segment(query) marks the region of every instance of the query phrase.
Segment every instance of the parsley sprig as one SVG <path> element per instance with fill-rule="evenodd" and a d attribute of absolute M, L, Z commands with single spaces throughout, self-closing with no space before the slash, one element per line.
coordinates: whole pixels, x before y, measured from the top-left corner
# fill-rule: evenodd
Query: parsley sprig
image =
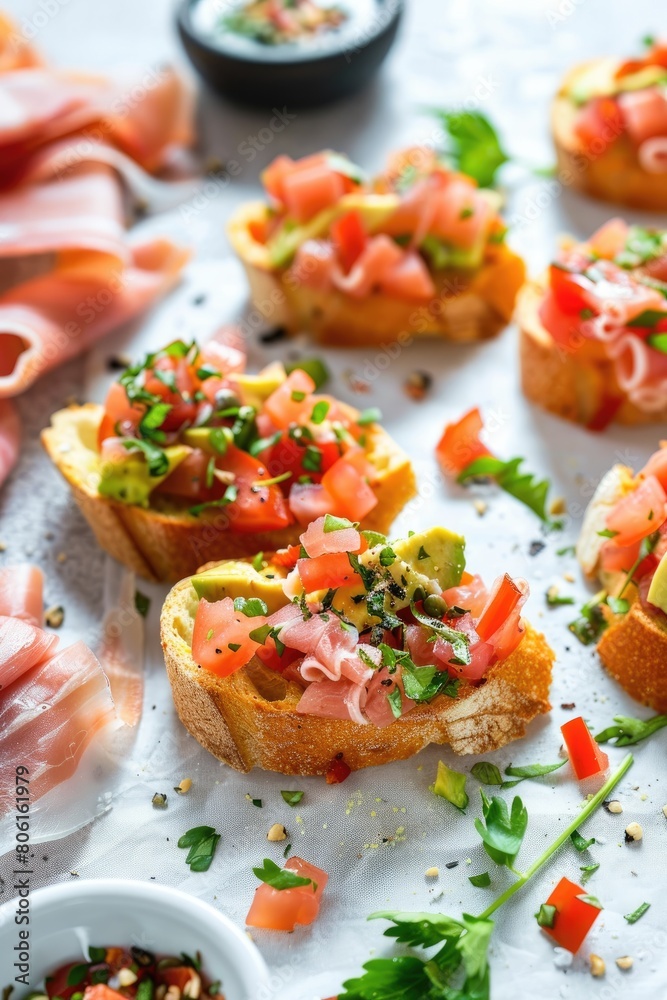
<path fill-rule="evenodd" d="M 562 846 L 570 836 L 602 803 L 632 765 L 632 755 L 628 754 L 619 767 L 596 794 L 585 804 L 577 816 L 523 874 L 478 916 L 463 914 L 459 920 L 444 914 L 383 911 L 372 914 L 368 919 L 386 919 L 393 925 L 385 931 L 385 935 L 413 948 L 441 946 L 432 957 L 404 956 L 374 959 L 365 964 L 363 976 L 345 982 L 338 1000 L 439 1000 L 490 1000 L 490 978 L 488 962 L 488 950 L 494 926 L 491 916 L 520 890 Z M 525 830 L 523 815 L 525 808 L 517 797 L 507 818 L 497 806 L 490 823 L 487 809 L 485 833 L 493 841 L 489 846 L 511 858 L 515 846 L 519 849 Z"/>
<path fill-rule="evenodd" d="M 497 132 L 487 117 L 478 111 L 457 111 L 436 109 L 434 113 L 442 125 L 446 133 L 445 153 L 456 168 L 474 178 L 482 188 L 493 186 L 498 169 L 510 159 L 501 144 Z"/>
<path fill-rule="evenodd" d="M 547 513 L 546 506 L 550 484 L 548 480 L 540 480 L 533 474 L 520 470 L 525 459 L 518 457 L 505 461 L 494 456 L 483 456 L 470 463 L 456 478 L 459 483 L 464 484 L 475 478 L 492 477 L 499 487 L 529 508 L 550 528 L 560 528 L 563 522 L 552 520 Z"/>
<path fill-rule="evenodd" d="M 657 715 L 647 720 L 641 720 L 633 717 L 619 716 L 614 716 L 614 723 L 595 736 L 597 743 L 605 743 L 612 740 L 616 746 L 627 746 L 636 744 L 641 741 L 648 738 L 667 725 L 667 715 Z"/>

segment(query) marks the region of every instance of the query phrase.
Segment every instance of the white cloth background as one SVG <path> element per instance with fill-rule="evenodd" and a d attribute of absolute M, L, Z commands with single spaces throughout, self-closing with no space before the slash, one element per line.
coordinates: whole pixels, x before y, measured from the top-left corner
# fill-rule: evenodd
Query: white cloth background
<path fill-rule="evenodd" d="M 165 589 L 139 584 L 153 599 L 147 626 L 146 700 L 143 721 L 119 773 L 101 779 L 99 792 L 117 792 L 109 811 L 79 832 L 37 848 L 34 887 L 75 877 L 117 876 L 164 881 L 207 899 L 242 924 L 256 883 L 250 869 L 266 855 L 280 860 L 281 845 L 268 845 L 265 834 L 275 821 L 286 824 L 294 851 L 325 868 L 331 877 L 318 923 L 292 935 L 252 934 L 274 972 L 279 1000 L 314 1000 L 330 995 L 369 958 L 391 948 L 380 923 L 365 922 L 371 910 L 397 908 L 480 913 L 507 881 L 485 857 L 472 821 L 480 812 L 477 782 L 469 780 L 471 802 L 466 817 L 428 792 L 439 758 L 465 771 L 475 762 L 435 747 L 406 762 L 352 775 L 343 786 L 328 786 L 320 779 L 290 779 L 260 772 L 239 776 L 202 751 L 175 718 L 157 639 L 158 615 Z M 107 381 L 106 358 L 122 350 L 135 353 L 179 335 L 208 332 L 220 321 L 243 316 L 245 285 L 224 236 L 224 222 L 238 201 L 258 195 L 258 172 L 279 152 L 299 155 L 326 146 L 340 149 L 372 170 L 380 167 L 387 152 L 409 142 L 428 141 L 436 126 L 423 108 L 477 102 L 501 127 L 506 145 L 517 156 L 540 166 L 551 163 L 546 106 L 562 71 L 574 61 L 605 52 L 632 53 L 643 35 L 661 28 L 654 3 L 601 0 L 444 4 L 438 0 L 412 0 L 396 50 L 372 89 L 344 104 L 297 115 L 284 130 L 257 138 L 263 148 L 251 157 L 252 139 L 267 127 L 267 115 L 233 107 L 207 94 L 200 101 L 201 141 L 209 154 L 241 163 L 241 172 L 230 184 L 215 182 L 203 200 L 144 224 L 195 244 L 198 256 L 181 288 L 139 329 L 111 337 L 86 358 L 48 376 L 19 401 L 27 436 L 21 467 L 0 498 L 0 535 L 7 545 L 3 563 L 31 558 L 44 567 L 48 580 L 47 601 L 65 605 L 67 634 L 92 635 L 102 615 L 105 560 L 37 442 L 38 431 L 69 396 L 101 399 Z M 556 761 L 561 741 L 559 725 L 574 713 L 559 706 L 572 702 L 597 731 L 618 713 L 647 715 L 606 676 L 592 650 L 581 647 L 565 629 L 574 608 L 545 609 L 544 591 L 554 582 L 581 602 L 587 593 L 572 559 L 554 553 L 575 539 L 585 505 L 602 473 L 616 460 L 639 466 L 655 448 L 661 429 L 617 430 L 595 437 L 530 408 L 518 391 L 516 330 L 510 329 L 493 343 L 471 348 L 416 343 L 393 358 L 375 350 L 328 352 L 333 392 L 361 406 L 380 405 L 388 429 L 414 458 L 423 493 L 396 523 L 396 533 L 437 522 L 466 533 L 468 566 L 490 579 L 503 570 L 528 578 L 533 591 L 526 612 L 558 652 L 551 716 L 533 724 L 527 737 L 491 758 L 498 764 Z M 625 812 L 618 817 L 601 810 L 583 831 L 600 842 L 585 856 L 568 846 L 499 914 L 491 951 L 494 1000 L 533 996 L 601 999 L 667 996 L 665 848 L 667 844 L 665 736 L 636 748 L 636 763 L 617 791 Z M 72 0 L 47 4 L 10 0 L 8 9 L 36 33 L 36 41 L 58 64 L 104 70 L 120 63 L 154 67 L 166 58 L 182 59 L 171 23 L 171 5 L 161 0 Z M 487 490 L 488 512 L 480 519 L 467 492 L 441 482 L 432 452 L 443 425 L 477 402 L 493 420 L 492 446 L 501 456 L 525 455 L 528 467 L 553 479 L 553 494 L 566 496 L 571 520 L 566 533 L 549 536 L 541 554 L 529 556 L 530 541 L 542 539 L 536 518 L 516 502 Z M 569 231 L 584 237 L 614 211 L 562 190 L 554 180 L 529 179 L 513 166 L 507 173 L 512 240 L 536 273 L 549 260 L 557 232 Z M 531 916 L 561 875 L 579 879 L 579 864 L 601 862 L 588 887 L 606 907 L 580 954 L 565 970 Z M 582 792 L 566 766 L 553 777 L 519 786 L 531 818 L 518 864 L 525 868 L 581 806 Z M 214 863 L 207 874 L 190 874 L 175 843 L 183 831 L 202 822 L 216 826 L 223 836 Z M 319 352 L 300 342 L 263 347 L 250 338 L 250 369 L 274 358 Z M 433 374 L 433 389 L 421 404 L 408 399 L 401 386 L 414 369 Z M 606 979 L 592 980 L 585 961 L 591 950 L 607 959 Z M 641 845 L 625 846 L 623 828 L 632 819 L 645 827 Z M 306 790 L 301 806 L 290 810 L 279 794 L 286 787 Z M 652 903 L 648 915 L 632 927 L 622 917 L 644 901 Z M 493 888 L 473 889 L 467 875 L 490 870 Z M 631 973 L 617 971 L 613 958 L 629 953 L 636 961 Z M 169 793 L 168 810 L 154 811 L 150 799 L 156 790 Z M 191 794 L 178 798 L 171 789 L 185 776 L 194 779 Z M 437 864 L 440 880 L 427 884 L 423 872 Z M 369 382 L 363 395 L 352 388 L 351 375 Z M 264 802 L 261 810 L 246 800 L 246 792 Z M 0 864 L 9 886 L 10 857 Z M 567 571 L 576 572 L 576 584 L 561 580 Z M 624 751 L 610 749 L 613 765 Z"/>

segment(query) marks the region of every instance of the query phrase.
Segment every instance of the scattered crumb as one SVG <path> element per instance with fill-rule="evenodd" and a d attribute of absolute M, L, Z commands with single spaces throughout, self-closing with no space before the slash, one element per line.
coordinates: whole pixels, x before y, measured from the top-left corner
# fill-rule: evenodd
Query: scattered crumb
<path fill-rule="evenodd" d="M 617 800 L 612 800 L 608 801 L 604 801 L 603 805 L 607 812 L 614 814 L 619 814 L 623 812 L 623 808 L 621 803 Z"/>
<path fill-rule="evenodd" d="M 599 956 L 591 953 L 589 961 L 591 976 L 598 978 L 604 976 L 606 971 L 606 966 L 604 960 Z"/>
<path fill-rule="evenodd" d="M 57 556 L 57 562 L 62 564 L 66 561 L 68 557 L 66 552 L 60 552 Z"/>
<path fill-rule="evenodd" d="M 533 557 L 535 556 L 545 549 L 546 546 L 544 542 L 540 540 L 535 540 L 530 543 L 529 550 L 529 555 Z"/>
<path fill-rule="evenodd" d="M 425 877 L 431 879 L 435 879 L 439 877 L 439 868 L 436 866 L 432 866 L 427 869 L 425 873 Z"/>
<path fill-rule="evenodd" d="M 0 552 L 2 552 L 6 551 L 7 547 L 7 545 L 4 541 L 0 541 Z"/>
<path fill-rule="evenodd" d="M 267 836 L 267 840 L 271 842 L 279 842 L 287 839 L 287 832 L 285 827 L 281 824 L 276 823 L 269 829 Z"/>
<path fill-rule="evenodd" d="M 564 497 L 560 496 L 554 498 L 550 506 L 550 515 L 556 515 L 565 514 L 567 510 L 566 502 Z"/>
<path fill-rule="evenodd" d="M 51 628 L 58 628 L 62 626 L 65 614 L 63 606 L 58 605 L 53 605 L 46 610 L 44 614 L 44 620 L 46 625 Z"/>
<path fill-rule="evenodd" d="M 192 779 L 186 778 L 181 781 L 178 785 L 174 787 L 174 791 L 181 795 L 186 794 L 189 792 L 192 786 Z"/>
<path fill-rule="evenodd" d="M 167 799 L 167 795 L 163 793 L 155 793 L 152 798 L 152 804 L 154 808 L 159 809 L 163 809 L 167 808 L 168 803 Z"/>
<path fill-rule="evenodd" d="M 404 389 L 407 395 L 415 401 L 422 401 L 432 386 L 433 381 L 432 376 L 426 372 L 415 370 L 409 374 L 404 383 Z"/>
<path fill-rule="evenodd" d="M 488 508 L 487 503 L 483 500 L 477 499 L 473 501 L 473 505 L 475 508 L 479 516 L 484 516 Z"/>
<path fill-rule="evenodd" d="M 617 967 L 622 970 L 626 971 L 632 968 L 633 964 L 633 958 L 629 956 L 621 956 L 615 960 Z"/>
<path fill-rule="evenodd" d="M 571 572 L 567 571 L 569 572 L 567 572 L 563 574 L 563 578 L 566 582 L 573 583 L 575 582 L 575 575 Z"/>

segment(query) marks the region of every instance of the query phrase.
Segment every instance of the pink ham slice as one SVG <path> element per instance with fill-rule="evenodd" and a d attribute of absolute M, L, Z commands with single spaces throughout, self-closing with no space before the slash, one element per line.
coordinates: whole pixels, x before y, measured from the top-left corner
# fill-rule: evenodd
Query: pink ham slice
<path fill-rule="evenodd" d="M 361 546 L 361 537 L 358 531 L 352 527 L 329 531 L 324 531 L 325 518 L 321 517 L 310 523 L 306 531 L 299 538 L 309 557 L 314 558 L 327 553 L 338 553 L 342 552 L 351 553 L 358 552 Z"/>
<path fill-rule="evenodd" d="M 21 437 L 21 429 L 18 414 L 12 402 L 8 400 L 0 400 L 0 487 L 14 469 L 19 456 Z"/>
<path fill-rule="evenodd" d="M 367 721 L 363 714 L 363 710 L 366 699 L 366 690 L 364 686 L 355 683 L 345 678 L 337 680 L 324 679 L 308 685 L 300 699 L 296 709 L 298 713 L 325 718 L 348 720 L 364 725 Z"/>
<path fill-rule="evenodd" d="M 281 630 L 280 639 L 290 648 L 306 654 L 300 672 L 305 681 L 317 682 L 321 679 L 336 680 L 343 677 L 359 685 L 365 683 L 372 674 L 372 670 L 362 662 L 357 653 L 358 634 L 356 630 L 350 627 L 346 632 L 342 627 L 339 619 L 333 615 L 315 614 L 305 622 L 302 617 L 294 618 L 286 623 Z"/>
<path fill-rule="evenodd" d="M 43 574 L 39 568 L 30 564 L 20 564 L 0 569 L 0 616 L 19 618 L 33 625 L 41 626 L 43 615 Z"/>
<path fill-rule="evenodd" d="M 0 814 L 11 806 L 14 769 L 18 760 L 29 769 L 31 794 L 33 802 L 74 773 L 86 748 L 97 733 L 115 721 L 115 712 L 108 682 L 97 659 L 84 643 L 78 642 L 35 667 L 14 681 L 10 688 L 0 694 Z"/>
<path fill-rule="evenodd" d="M 619 95 L 618 101 L 627 131 L 635 143 L 640 144 L 655 137 L 667 135 L 667 101 L 658 88 L 647 88 L 636 91 L 630 91 Z"/>
<path fill-rule="evenodd" d="M 0 257 L 73 250 L 90 250 L 112 255 L 125 262 L 130 262 L 131 252 L 126 241 L 123 206 L 118 182 L 110 168 L 102 166 L 79 167 L 71 176 L 30 185 L 23 185 L 0 196 Z"/>
<path fill-rule="evenodd" d="M 405 696 L 399 667 L 395 675 L 390 675 L 386 667 L 382 667 L 379 671 L 375 672 L 367 687 L 367 696 L 364 708 L 364 714 L 370 722 L 379 728 L 385 728 L 395 722 L 396 717 L 394 716 L 388 696 L 398 688 L 401 693 L 401 703 L 402 715 L 404 715 L 415 707 L 415 702 Z"/>
<path fill-rule="evenodd" d="M 124 270 L 116 260 L 98 254 L 71 266 L 63 262 L 47 275 L 23 283 L 0 298 L 0 398 L 12 396 L 28 387 L 43 373 L 85 350 L 111 330 L 141 313 L 156 299 L 173 286 L 189 254 L 169 241 L 158 238 L 147 243 L 131 245 L 131 263 Z"/>
<path fill-rule="evenodd" d="M 0 616 L 0 693 L 28 671 L 44 660 L 49 654 L 53 654 L 58 643 L 58 637 L 20 619 Z"/>

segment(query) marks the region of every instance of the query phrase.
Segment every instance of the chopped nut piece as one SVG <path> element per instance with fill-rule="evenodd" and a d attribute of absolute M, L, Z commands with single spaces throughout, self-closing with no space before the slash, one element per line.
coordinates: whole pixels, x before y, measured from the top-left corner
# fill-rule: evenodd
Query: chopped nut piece
<path fill-rule="evenodd" d="M 167 795 L 163 793 L 155 793 L 152 798 L 152 804 L 154 808 L 158 808 L 163 809 L 167 807 Z"/>
<path fill-rule="evenodd" d="M 618 968 L 626 971 L 632 968 L 633 964 L 633 958 L 629 956 L 621 956 L 615 960 Z"/>
<path fill-rule="evenodd" d="M 640 824 L 636 822 L 632 822 L 625 828 L 625 839 L 626 843 L 642 841 L 643 836 L 643 830 Z"/>
<path fill-rule="evenodd" d="M 180 1000 L 181 996 L 181 991 L 179 987 L 174 985 L 170 985 L 167 990 L 165 996 L 165 1000 Z"/>
<path fill-rule="evenodd" d="M 617 800 L 613 800 L 603 803 L 605 810 L 612 814 L 619 814 L 623 812 L 623 808 L 621 803 Z"/>
<path fill-rule="evenodd" d="M 416 401 L 421 401 L 431 387 L 433 380 L 431 374 L 417 370 L 409 374 L 404 384 L 404 388 L 407 395 Z"/>
<path fill-rule="evenodd" d="M 174 791 L 178 794 L 187 794 L 192 786 L 192 780 L 188 778 L 181 780 L 178 786 L 175 786 Z"/>
<path fill-rule="evenodd" d="M 571 572 L 567 572 L 563 574 L 563 579 L 567 582 L 574 583 L 576 578 L 575 579 L 575 575 Z"/>
<path fill-rule="evenodd" d="M 7 545 L 4 541 L 0 541 L 0 552 L 2 552 L 6 551 L 7 547 Z"/>
<path fill-rule="evenodd" d="M 486 502 L 480 499 L 473 500 L 473 505 L 477 512 L 480 517 L 486 513 L 488 506 Z"/>
<path fill-rule="evenodd" d="M 51 628 L 58 628 L 63 624 L 64 618 L 64 608 L 58 605 L 54 605 L 47 609 L 44 614 L 44 620 L 46 625 Z"/>
<path fill-rule="evenodd" d="M 134 984 L 137 980 L 137 975 L 129 968 L 121 968 L 117 974 L 119 986 L 124 987 L 128 987 Z"/>
<path fill-rule="evenodd" d="M 276 823 L 270 829 L 267 835 L 267 840 L 271 842 L 278 842 L 287 839 L 287 831 L 283 825 Z"/>
<path fill-rule="evenodd" d="M 439 867 L 434 866 L 427 869 L 425 873 L 425 877 L 430 878 L 437 878 L 439 875 Z"/>
<path fill-rule="evenodd" d="M 664 815 L 666 819 L 667 817 L 667 804 L 662 807 L 663 816 Z"/>
<path fill-rule="evenodd" d="M 64 552 L 60 552 L 57 556 L 57 562 L 60 563 L 64 563 L 67 559 L 68 558 L 66 553 Z"/>
<path fill-rule="evenodd" d="M 561 496 L 554 498 L 550 506 L 550 515 L 557 515 L 566 513 L 567 509 L 565 498 Z"/>
<path fill-rule="evenodd" d="M 599 956 L 591 953 L 589 961 L 591 974 L 595 977 L 601 977 L 605 975 L 606 968 L 604 960 Z"/>

